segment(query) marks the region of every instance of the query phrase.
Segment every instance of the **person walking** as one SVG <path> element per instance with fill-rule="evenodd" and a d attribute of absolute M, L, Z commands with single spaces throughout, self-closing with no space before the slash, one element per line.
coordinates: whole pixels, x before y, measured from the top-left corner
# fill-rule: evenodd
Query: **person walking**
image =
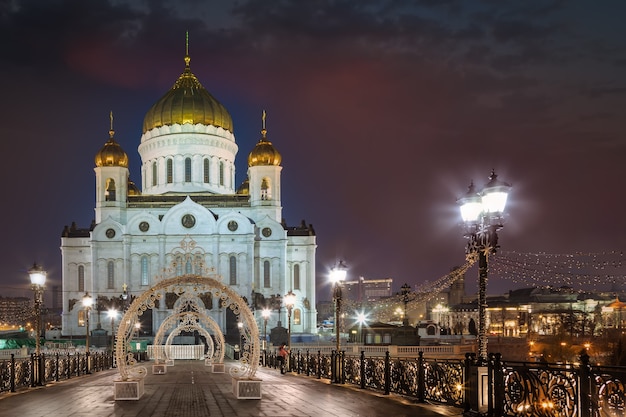
<path fill-rule="evenodd" d="M 281 374 L 285 374 L 286 372 L 286 365 L 289 353 L 290 353 L 286 346 L 286 343 L 282 343 L 279 348 L 277 358 L 279 363 Z"/>

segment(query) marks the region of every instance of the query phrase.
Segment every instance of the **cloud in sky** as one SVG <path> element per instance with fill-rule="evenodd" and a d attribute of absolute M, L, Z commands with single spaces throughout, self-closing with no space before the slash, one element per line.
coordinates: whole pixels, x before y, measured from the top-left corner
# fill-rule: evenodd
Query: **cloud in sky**
<path fill-rule="evenodd" d="M 191 68 L 205 86 L 233 115 L 238 146 L 237 182 L 244 180 L 247 155 L 259 138 L 261 110 L 268 110 L 268 136 L 283 155 L 283 212 L 288 224 L 313 223 L 318 235 L 318 274 L 321 289 L 326 269 L 339 257 L 349 262 L 351 275 L 371 278 L 393 277 L 399 285 L 435 280 L 464 259 L 464 244 L 455 200 L 464 193 L 471 179 L 482 185 L 492 169 L 514 185 L 508 220 L 501 234 L 502 249 L 523 252 L 598 252 L 623 249 L 626 222 L 619 212 L 624 203 L 626 146 L 624 135 L 626 29 L 620 20 L 626 6 L 618 0 L 593 4 L 582 1 L 337 1 L 101 1 L 59 0 L 43 2 L 14 0 L 0 5 L 1 52 L 0 79 L 4 102 L 0 128 L 6 154 L 0 171 L 6 180 L 2 215 L 6 220 L 0 281 L 10 287 L 25 286 L 25 271 L 34 259 L 50 268 L 51 278 L 60 284 L 60 231 L 73 221 L 85 228 L 93 218 L 94 190 L 93 156 L 108 138 L 108 111 L 114 111 L 116 136 L 131 158 L 131 179 L 140 183 L 140 161 L 137 151 L 144 113 L 170 87 L 182 71 L 185 31 L 190 33 Z M 512 284 L 494 279 L 489 284 L 494 291 L 506 289 Z"/>

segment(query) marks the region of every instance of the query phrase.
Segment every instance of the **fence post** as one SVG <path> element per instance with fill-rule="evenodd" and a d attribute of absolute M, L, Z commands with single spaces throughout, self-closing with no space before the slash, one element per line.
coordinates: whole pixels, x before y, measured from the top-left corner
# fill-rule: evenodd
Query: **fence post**
<path fill-rule="evenodd" d="M 340 368 L 340 382 L 341 384 L 345 384 L 345 350 L 339 353 L 339 363 L 338 361 Z"/>
<path fill-rule="evenodd" d="M 38 360 L 39 366 L 39 385 L 45 385 L 46 381 L 45 376 L 45 367 L 46 363 L 45 354 L 41 354 Z"/>
<path fill-rule="evenodd" d="M 384 394 L 389 396 L 390 390 L 390 355 L 389 351 L 386 351 L 385 355 L 384 364 Z"/>
<path fill-rule="evenodd" d="M 505 393 L 504 382 L 504 375 L 502 363 L 501 358 L 501 353 L 495 353 L 495 361 L 493 367 L 493 379 L 490 380 L 490 386 L 493 386 L 493 396 L 490 396 L 490 401 L 493 397 L 493 415 L 496 417 L 500 417 L 504 415 L 504 397 Z"/>
<path fill-rule="evenodd" d="M 300 374 L 301 372 L 301 368 L 302 362 L 301 364 L 302 357 L 301 352 L 299 349 L 297 352 L 297 374 Z"/>
<path fill-rule="evenodd" d="M 58 383 L 59 379 L 59 353 L 57 352 L 55 356 L 55 366 L 56 368 L 55 373 L 55 379 Z"/>
<path fill-rule="evenodd" d="M 317 367 L 317 379 L 321 379 L 321 350 L 318 350 Z"/>
<path fill-rule="evenodd" d="M 331 379 L 331 383 L 337 383 L 336 367 L 336 363 L 337 361 L 336 356 L 337 354 L 335 350 L 331 350 L 331 362 L 330 367 Z"/>
<path fill-rule="evenodd" d="M 589 356 L 585 349 L 580 356 L 581 363 L 579 369 L 580 402 L 581 406 L 581 410 L 580 417 L 591 417 L 594 412 L 593 408 L 594 403 L 593 398 L 595 396 L 596 392 L 593 386 L 593 379 L 590 371 Z"/>
<path fill-rule="evenodd" d="M 360 387 L 361 389 L 365 389 L 365 352 L 363 349 L 360 354 Z"/>
<path fill-rule="evenodd" d="M 30 374 L 31 378 L 31 387 L 35 387 L 36 383 L 36 379 L 35 374 L 36 374 L 35 363 L 35 353 L 31 354 L 30 361 L 31 370 Z"/>
<path fill-rule="evenodd" d="M 71 370 L 71 366 L 70 355 L 68 352 L 67 354 L 66 379 L 70 379 Z"/>
<path fill-rule="evenodd" d="M 15 369 L 15 355 L 11 353 L 11 360 L 10 379 L 10 391 L 14 393 L 15 391 L 16 393 L 15 386 L 15 378 L 16 374 Z"/>
<path fill-rule="evenodd" d="M 424 362 L 423 351 L 419 351 L 418 356 L 418 370 L 417 393 L 417 398 L 418 402 L 423 403 L 425 400 L 425 375 Z"/>
<path fill-rule="evenodd" d="M 487 375 L 488 385 L 487 392 L 488 398 L 487 409 L 487 413 L 488 417 L 493 417 L 494 405 L 494 360 L 494 353 L 489 353 L 487 361 Z M 481 384 L 481 381 L 478 383 Z"/>
<path fill-rule="evenodd" d="M 470 384 L 471 366 L 473 359 L 474 353 L 465 353 L 465 366 L 463 379 L 464 393 L 464 412 L 466 413 L 470 412 L 471 408 L 471 399 L 473 390 L 477 388 Z"/>
<path fill-rule="evenodd" d="M 307 349 L 306 354 L 306 375 L 309 376 L 310 376 L 310 354 L 309 349 Z"/>

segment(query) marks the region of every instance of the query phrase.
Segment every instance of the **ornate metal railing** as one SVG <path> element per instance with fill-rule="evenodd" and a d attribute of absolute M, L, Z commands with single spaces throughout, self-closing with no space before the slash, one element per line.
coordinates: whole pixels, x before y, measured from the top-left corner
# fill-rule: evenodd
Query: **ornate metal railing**
<path fill-rule="evenodd" d="M 19 389 L 44 385 L 49 382 L 64 380 L 73 377 L 112 368 L 112 352 L 96 352 L 89 355 L 76 353 L 71 355 L 56 354 L 48 356 L 43 354 L 38 358 L 34 353 L 28 358 L 16 358 L 12 354 L 10 359 L 0 360 L 0 392 L 15 392 Z"/>
<path fill-rule="evenodd" d="M 579 364 L 558 364 L 503 361 L 500 354 L 490 354 L 488 364 L 478 363 L 474 354 L 468 354 L 464 360 L 424 358 L 422 354 L 415 358 L 391 358 L 388 352 L 383 356 L 365 356 L 363 351 L 359 357 L 333 352 L 329 355 L 320 351 L 314 353 L 298 351 L 290 354 L 288 371 L 329 380 L 336 383 L 347 383 L 389 394 L 393 393 L 412 398 L 419 402 L 430 402 L 461 408 L 465 411 L 492 416 L 587 417 L 626 416 L 626 367 L 612 367 L 590 366 L 588 355 L 582 354 Z M 262 365 L 272 367 L 277 367 L 276 355 L 265 351 L 262 358 Z M 484 409 L 474 410 L 478 405 L 479 381 L 486 404 Z M 479 368 L 485 369 L 484 374 L 480 381 L 471 377 L 477 373 Z"/>

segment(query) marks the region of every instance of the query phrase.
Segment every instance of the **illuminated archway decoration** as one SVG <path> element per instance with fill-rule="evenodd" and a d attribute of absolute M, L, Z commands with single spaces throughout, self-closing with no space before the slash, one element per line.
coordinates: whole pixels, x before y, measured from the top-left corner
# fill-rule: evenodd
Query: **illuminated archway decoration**
<path fill-rule="evenodd" d="M 168 360 L 170 359 L 170 355 L 171 350 L 168 348 L 172 345 L 172 340 L 183 331 L 197 331 L 203 335 L 204 335 L 207 341 L 207 353 L 204 354 L 204 358 L 207 359 L 213 360 L 216 352 L 215 345 L 212 338 L 210 333 L 206 329 L 199 325 L 189 325 L 187 326 L 178 326 L 174 331 L 169 334 L 165 344 L 165 354 Z M 223 363 L 223 354 L 221 358 L 222 359 L 218 359 L 218 363 Z M 217 352 L 224 352 L 221 348 Z"/>
<path fill-rule="evenodd" d="M 154 339 L 154 346 L 160 346 L 167 331 L 175 327 L 177 329 L 170 334 L 166 342 L 165 355 L 169 359 L 167 346 L 171 345 L 171 339 L 173 339 L 173 335 L 180 333 L 180 331 L 189 331 L 196 330 L 203 331 L 209 345 L 211 356 L 217 358 L 218 363 L 223 363 L 224 357 L 224 336 L 216 322 L 206 315 L 195 311 L 187 311 L 168 316 L 164 322 L 160 326 Z M 214 347 L 213 340 L 210 334 L 205 329 L 207 328 L 212 329 L 215 334 L 217 345 L 214 353 Z M 155 360 L 157 364 L 160 360 L 160 349 L 157 349 Z M 200 327 L 202 323 L 205 327 Z"/>
<path fill-rule="evenodd" d="M 127 353 L 135 325 L 144 312 L 155 307 L 155 302 L 161 299 L 164 292 L 173 292 L 179 296 L 183 294 L 196 297 L 200 294 L 210 291 L 214 297 L 218 299 L 221 307 L 230 309 L 242 324 L 240 331 L 243 343 L 240 362 L 230 368 L 230 375 L 239 378 L 253 378 L 258 367 L 260 355 L 259 330 L 253 315 L 244 299 L 232 289 L 223 283 L 219 275 L 207 276 L 192 274 L 180 276 L 161 280 L 134 300 L 122 318 L 118 330 L 115 351 L 119 374 L 122 381 L 144 377 L 147 373 L 145 367 L 138 367 L 132 353 Z"/>

